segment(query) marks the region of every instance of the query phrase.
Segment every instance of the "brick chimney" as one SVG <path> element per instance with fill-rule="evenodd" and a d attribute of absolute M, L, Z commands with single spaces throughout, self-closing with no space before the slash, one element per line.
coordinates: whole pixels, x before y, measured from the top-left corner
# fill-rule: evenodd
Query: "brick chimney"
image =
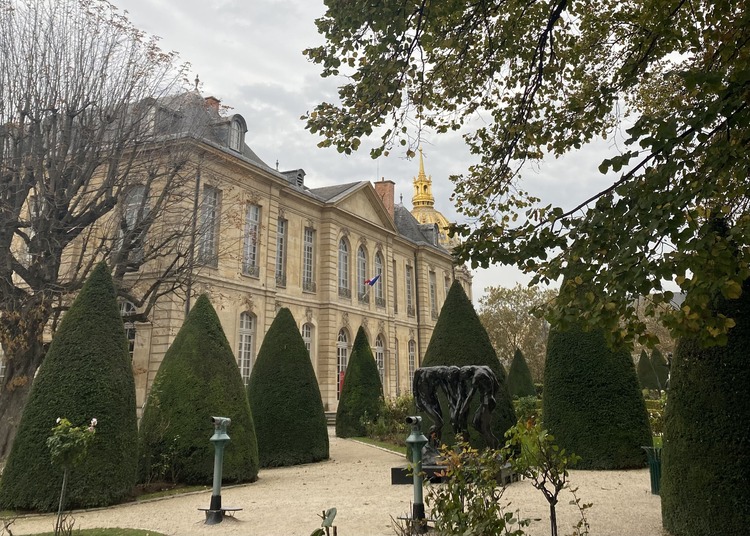
<path fill-rule="evenodd" d="M 391 216 L 391 217 L 395 219 L 394 208 L 394 203 L 395 185 L 394 181 L 388 180 L 381 178 L 381 181 L 374 183 L 374 187 L 378 196 L 380 197 L 386 209 Z"/>
<path fill-rule="evenodd" d="M 205 104 L 208 109 L 212 110 L 217 113 L 219 112 L 220 103 L 221 101 L 215 97 L 214 96 L 210 96 L 205 98 Z"/>

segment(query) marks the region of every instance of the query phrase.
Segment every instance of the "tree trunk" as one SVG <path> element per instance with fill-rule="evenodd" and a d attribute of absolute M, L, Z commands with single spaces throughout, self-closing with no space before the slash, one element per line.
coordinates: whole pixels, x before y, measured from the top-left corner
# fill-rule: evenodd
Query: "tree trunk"
<path fill-rule="evenodd" d="M 0 392 L 0 460 L 5 460 L 10 452 L 17 429 L 21 419 L 22 413 L 29 395 L 34 376 L 44 357 L 44 348 L 41 342 L 34 336 L 33 340 L 29 342 L 29 346 L 26 350 L 15 355 L 7 355 L 5 375 Z"/>

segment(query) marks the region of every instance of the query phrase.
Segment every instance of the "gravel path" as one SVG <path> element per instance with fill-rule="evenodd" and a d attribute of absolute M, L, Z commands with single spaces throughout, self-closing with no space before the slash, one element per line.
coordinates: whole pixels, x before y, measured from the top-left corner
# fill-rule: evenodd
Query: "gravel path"
<path fill-rule="evenodd" d="M 407 485 L 391 486 L 389 468 L 404 464 L 401 456 L 353 441 L 331 437 L 330 460 L 317 464 L 262 470 L 256 483 L 222 488 L 222 503 L 224 507 L 236 506 L 244 509 L 216 526 L 205 526 L 203 513 L 197 510 L 209 506 L 210 491 L 189 494 L 157 500 L 73 513 L 76 528 L 112 527 L 128 527 L 152 530 L 169 535 L 210 535 L 309 536 L 320 524 L 319 512 L 334 506 L 338 512 L 335 522 L 340 536 L 369 535 L 395 536 L 391 518 L 404 515 L 410 511 L 414 488 Z M 587 512 L 592 536 L 657 536 L 662 534 L 660 499 L 650 493 L 648 469 L 627 471 L 571 471 L 571 481 L 583 503 L 594 503 Z M 526 532 L 534 536 L 549 536 L 549 512 L 546 499 L 525 480 L 508 486 L 504 497 L 524 518 L 538 518 Z M 26 535 L 53 530 L 54 515 L 36 515 L 17 519 L 11 527 L 14 536 Z M 577 509 L 568 503 L 572 496 L 564 490 L 557 508 L 559 534 L 569 534 L 578 519 Z"/>

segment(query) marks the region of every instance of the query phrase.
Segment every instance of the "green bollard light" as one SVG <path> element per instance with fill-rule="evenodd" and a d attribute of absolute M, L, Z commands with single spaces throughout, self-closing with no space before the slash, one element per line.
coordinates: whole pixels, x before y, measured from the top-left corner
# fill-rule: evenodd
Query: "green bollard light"
<path fill-rule="evenodd" d="M 231 419 L 224 417 L 212 417 L 212 421 L 216 430 L 210 440 L 214 444 L 215 450 L 214 470 L 213 479 L 213 489 L 209 508 L 206 512 L 206 519 L 205 524 L 210 525 L 221 523 L 223 521 L 224 513 L 221 502 L 221 487 L 224 449 L 230 438 L 227 433 L 227 428 L 231 423 Z"/>
<path fill-rule="evenodd" d="M 418 533 L 423 533 L 427 531 L 423 493 L 422 456 L 423 447 L 427 444 L 428 440 L 421 431 L 421 416 L 408 416 L 405 420 L 407 424 L 412 425 L 412 430 L 405 442 L 411 446 L 413 470 L 414 490 L 414 498 L 412 510 L 412 521 Z"/>

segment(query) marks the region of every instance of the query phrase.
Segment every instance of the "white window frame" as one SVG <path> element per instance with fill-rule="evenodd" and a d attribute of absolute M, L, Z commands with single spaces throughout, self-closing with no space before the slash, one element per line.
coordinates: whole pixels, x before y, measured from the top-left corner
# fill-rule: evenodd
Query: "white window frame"
<path fill-rule="evenodd" d="M 286 263 L 287 247 L 288 220 L 280 217 L 277 221 L 277 238 L 276 261 L 276 282 L 277 286 L 284 287 L 286 286 L 286 271 L 287 261 Z"/>
<path fill-rule="evenodd" d="M 410 339 L 408 343 L 408 362 L 409 384 L 409 391 L 412 391 L 412 387 L 413 383 L 414 375 L 416 368 L 416 343 L 414 339 Z"/>
<path fill-rule="evenodd" d="M 376 363 L 381 383 L 381 385 L 385 386 L 385 346 L 383 338 L 380 333 L 376 338 L 374 352 L 374 356 Z"/>
<path fill-rule="evenodd" d="M 348 334 L 345 328 L 341 328 L 338 334 L 336 347 L 337 349 L 337 364 L 336 387 L 336 394 L 337 400 L 340 399 L 343 373 L 345 374 L 348 362 Z"/>
<path fill-rule="evenodd" d="M 243 240 L 243 257 L 242 266 L 243 274 L 258 277 L 259 275 L 259 241 L 262 210 L 262 206 L 255 204 L 248 204 L 246 209 L 245 226 L 245 230 Z"/>
<path fill-rule="evenodd" d="M 311 292 L 315 292 L 315 273 L 314 269 L 315 253 L 315 230 L 311 227 L 305 227 L 303 234 L 303 269 L 302 273 L 303 291 Z"/>
<path fill-rule="evenodd" d="M 407 263 L 405 271 L 405 286 L 406 298 L 407 316 L 415 316 L 414 299 L 413 288 L 414 284 L 413 279 L 414 276 L 413 267 Z"/>
<path fill-rule="evenodd" d="M 376 304 L 384 307 L 385 305 L 383 285 L 384 272 L 383 265 L 384 267 L 383 257 L 380 252 L 376 252 L 374 263 L 375 263 L 375 277 L 379 277 L 375 285 L 375 290 Z"/>
<path fill-rule="evenodd" d="M 345 237 L 339 241 L 338 256 L 338 278 L 339 296 L 344 297 L 351 297 L 351 292 L 349 266 L 349 244 Z"/>
<path fill-rule="evenodd" d="M 357 279 L 358 277 L 357 287 L 358 297 L 360 302 L 365 302 L 369 301 L 366 295 L 367 284 L 364 282 L 368 279 L 367 274 L 367 253 L 364 246 L 360 245 L 357 251 Z"/>
<path fill-rule="evenodd" d="M 255 337 L 257 322 L 257 317 L 252 313 L 245 311 L 240 314 L 238 336 L 238 352 L 237 359 L 240 372 L 244 384 L 247 388 L 255 359 Z"/>
<path fill-rule="evenodd" d="M 123 324 L 126 338 L 128 342 L 128 351 L 132 362 L 134 356 L 135 340 L 136 342 L 137 331 L 135 323 L 124 320 L 125 317 L 136 313 L 137 309 L 132 302 L 125 300 L 121 300 L 119 304 L 120 308 L 120 314 L 123 319 Z"/>
<path fill-rule="evenodd" d="M 209 185 L 205 185 L 203 192 L 203 197 L 201 207 L 201 217 L 199 243 L 199 253 L 198 257 L 200 261 L 206 264 L 216 265 L 218 261 L 218 245 L 220 209 L 221 199 L 221 190 Z"/>

